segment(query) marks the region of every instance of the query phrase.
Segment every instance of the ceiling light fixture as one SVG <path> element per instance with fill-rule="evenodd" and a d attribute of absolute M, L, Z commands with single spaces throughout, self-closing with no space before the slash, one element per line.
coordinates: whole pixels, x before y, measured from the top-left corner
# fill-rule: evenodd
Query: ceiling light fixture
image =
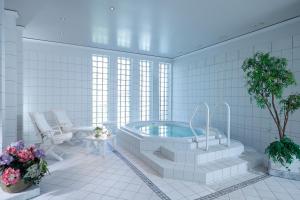
<path fill-rule="evenodd" d="M 59 38 L 63 38 L 64 34 L 63 32 L 59 32 Z"/>
<path fill-rule="evenodd" d="M 66 21 L 66 17 L 60 17 L 60 19 L 59 17 L 60 21 Z"/>
<path fill-rule="evenodd" d="M 116 7 L 112 6 L 108 9 L 113 12 L 114 10 L 115 12 L 115 8 Z"/>

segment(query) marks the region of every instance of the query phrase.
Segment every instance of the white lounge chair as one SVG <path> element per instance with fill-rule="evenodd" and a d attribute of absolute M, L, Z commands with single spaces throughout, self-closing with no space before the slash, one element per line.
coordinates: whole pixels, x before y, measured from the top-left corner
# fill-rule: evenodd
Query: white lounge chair
<path fill-rule="evenodd" d="M 41 146 L 45 151 L 46 155 L 50 155 L 54 157 L 56 159 L 60 161 L 64 159 L 60 156 L 63 156 L 54 151 L 59 148 L 56 146 L 65 142 L 70 142 L 70 139 L 71 141 L 73 135 L 72 132 L 65 132 L 63 133 L 58 127 L 56 128 L 51 127 L 46 120 L 43 114 L 38 112 L 30 112 L 29 115 L 34 125 L 35 130 L 42 141 Z"/>
<path fill-rule="evenodd" d="M 64 110 L 53 110 L 51 111 L 59 127 L 61 127 L 61 130 L 64 132 L 71 132 L 77 135 L 78 133 L 82 133 L 89 134 L 93 132 L 94 128 L 91 126 L 74 126 L 74 125 L 69 118 L 67 114 Z"/>

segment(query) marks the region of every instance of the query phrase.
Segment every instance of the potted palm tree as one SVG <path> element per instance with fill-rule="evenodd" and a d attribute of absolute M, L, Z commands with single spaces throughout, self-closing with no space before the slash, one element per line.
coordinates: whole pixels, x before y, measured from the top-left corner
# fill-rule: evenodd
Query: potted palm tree
<path fill-rule="evenodd" d="M 289 117 L 300 107 L 300 95 L 296 93 L 288 95 L 283 95 L 284 89 L 296 84 L 296 82 L 292 72 L 287 67 L 287 60 L 283 58 L 272 57 L 269 53 L 264 53 L 258 52 L 252 57 L 246 59 L 243 63 L 242 68 L 245 74 L 246 83 L 251 100 L 254 99 L 259 107 L 263 109 L 267 109 L 270 114 L 272 119 L 274 122 L 278 132 L 278 137 L 275 138 L 275 141 L 271 142 L 265 151 L 269 159 L 269 164 L 268 171 L 271 175 L 300 180 L 300 146 L 287 136 L 286 133 Z"/>

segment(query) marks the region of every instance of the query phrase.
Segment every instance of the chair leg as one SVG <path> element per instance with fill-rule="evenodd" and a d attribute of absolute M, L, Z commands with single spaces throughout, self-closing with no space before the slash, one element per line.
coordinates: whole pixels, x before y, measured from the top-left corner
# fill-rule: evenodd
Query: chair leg
<path fill-rule="evenodd" d="M 70 140 L 65 142 L 72 146 L 76 145 L 71 141 Z"/>
<path fill-rule="evenodd" d="M 60 155 L 53 150 L 55 149 L 59 149 L 59 147 L 58 147 L 54 145 L 54 146 L 49 147 L 46 151 L 46 155 L 49 155 L 55 158 L 56 160 L 61 161 L 64 159 L 61 157 L 63 154 Z"/>
<path fill-rule="evenodd" d="M 48 154 L 52 156 L 59 161 L 63 161 L 63 158 L 56 153 L 52 150 L 51 151 L 47 153 L 50 153 Z"/>

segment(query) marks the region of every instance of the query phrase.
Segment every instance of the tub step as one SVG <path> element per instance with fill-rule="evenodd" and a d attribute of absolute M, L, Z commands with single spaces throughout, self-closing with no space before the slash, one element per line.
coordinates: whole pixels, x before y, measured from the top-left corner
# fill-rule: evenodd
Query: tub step
<path fill-rule="evenodd" d="M 227 139 L 226 138 L 218 139 L 217 140 L 214 136 L 214 138 L 210 138 L 208 141 L 208 145 L 210 146 L 215 145 L 217 145 L 221 143 L 221 144 L 225 144 L 227 143 Z M 204 139 L 200 140 L 198 140 L 197 147 L 197 148 L 204 149 L 206 146 L 206 140 Z"/>
<path fill-rule="evenodd" d="M 187 163 L 199 165 L 216 160 L 224 158 L 233 157 L 238 157 L 244 151 L 244 147 L 243 144 L 237 141 L 233 140 L 231 140 L 231 144 L 229 148 L 225 145 L 215 145 L 209 146 L 208 152 L 203 149 L 195 149 L 188 151 L 182 151 L 175 148 L 173 148 L 162 146 L 160 148 L 160 153 L 166 158 L 172 161 L 182 163 Z"/>
<path fill-rule="evenodd" d="M 248 162 L 242 159 L 235 157 L 224 158 L 213 161 L 200 165 L 192 165 L 184 163 L 177 163 L 173 161 L 167 159 L 159 152 L 142 152 L 145 162 L 156 171 L 164 178 L 169 178 L 181 180 L 192 181 L 206 184 L 210 184 L 215 182 L 219 182 L 224 180 L 247 172 L 247 164 Z"/>

